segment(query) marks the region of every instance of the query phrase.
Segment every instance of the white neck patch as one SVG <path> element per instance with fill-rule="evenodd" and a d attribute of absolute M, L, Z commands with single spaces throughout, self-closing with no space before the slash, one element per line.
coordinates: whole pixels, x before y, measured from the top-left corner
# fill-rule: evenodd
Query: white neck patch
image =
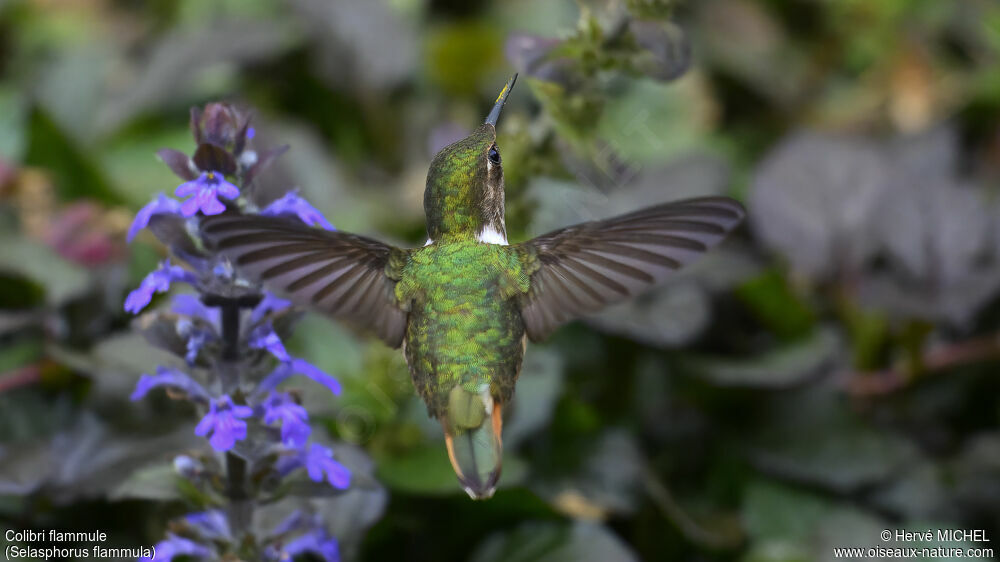
<path fill-rule="evenodd" d="M 483 228 L 481 233 L 477 236 L 477 240 L 483 243 L 502 245 L 509 245 L 505 235 L 489 225 L 488 225 Z"/>

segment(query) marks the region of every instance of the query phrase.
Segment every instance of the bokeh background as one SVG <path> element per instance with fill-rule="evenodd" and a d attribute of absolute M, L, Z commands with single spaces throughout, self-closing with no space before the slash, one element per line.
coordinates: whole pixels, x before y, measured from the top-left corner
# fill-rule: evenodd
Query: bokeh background
<path fill-rule="evenodd" d="M 410 246 L 423 243 L 422 186 L 431 154 L 476 126 L 511 71 L 522 73 L 498 127 L 507 180 L 508 228 L 515 241 L 564 225 L 692 195 L 730 194 L 747 203 L 749 223 L 714 253 L 651 294 L 564 329 L 544 344 L 531 346 L 504 437 L 507 455 L 501 489 L 489 502 L 471 502 L 459 488 L 446 458 L 438 424 L 428 420 L 398 353 L 318 316 L 307 316 L 289 346 L 345 383 L 342 397 L 305 393 L 311 416 L 371 477 L 322 507 L 348 560 L 698 560 L 801 561 L 833 559 L 833 546 L 879 546 L 881 529 L 983 529 L 996 546 L 1000 510 L 1000 5 L 990 0 L 624 0 L 620 1 L 296 0 L 0 0 L 0 528 L 104 529 L 120 545 L 153 544 L 190 499 L 175 484 L 169 459 L 192 444 L 193 411 L 163 395 L 135 404 L 127 400 L 136 379 L 162 359 L 134 330 L 121 302 L 165 252 L 148 232 L 127 246 L 123 237 L 134 212 L 159 192 L 171 193 L 179 182 L 154 153 L 165 146 L 191 153 L 188 107 L 225 99 L 253 111 L 260 144 L 291 144 L 291 150 L 258 182 L 278 194 L 295 185 L 338 227 Z"/>

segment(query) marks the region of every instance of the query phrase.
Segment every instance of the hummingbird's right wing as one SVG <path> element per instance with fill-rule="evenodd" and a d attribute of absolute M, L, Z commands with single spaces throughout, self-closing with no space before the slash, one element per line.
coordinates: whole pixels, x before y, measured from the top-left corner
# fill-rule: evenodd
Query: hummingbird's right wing
<path fill-rule="evenodd" d="M 406 328 L 407 314 L 400 306 L 395 296 L 394 289 L 406 257 L 405 251 L 369 238 L 342 232 L 321 230 L 285 218 L 254 215 L 225 214 L 206 218 L 202 224 L 202 234 L 208 246 L 231 260 L 238 272 L 298 304 L 317 308 L 335 317 L 376 333 L 390 347 L 400 346 Z"/>
<path fill-rule="evenodd" d="M 703 197 L 658 205 L 616 217 L 574 225 L 543 235 L 514 247 L 530 277 L 530 289 L 521 302 L 521 312 L 528 336 L 534 341 L 542 340 L 562 324 L 643 292 L 679 268 L 695 259 L 720 241 L 743 220 L 746 212 L 740 203 L 727 197 Z"/>

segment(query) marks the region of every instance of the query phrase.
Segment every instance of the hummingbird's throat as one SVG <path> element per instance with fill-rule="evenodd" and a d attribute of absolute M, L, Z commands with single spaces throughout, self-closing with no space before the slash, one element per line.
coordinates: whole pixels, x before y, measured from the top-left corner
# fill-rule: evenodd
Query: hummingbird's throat
<path fill-rule="evenodd" d="M 487 391 L 474 393 L 457 386 L 449 395 L 448 410 L 442 420 L 449 459 L 462 486 L 472 499 L 487 499 L 493 495 L 501 472 L 502 452 L 502 404 L 494 401 Z"/>

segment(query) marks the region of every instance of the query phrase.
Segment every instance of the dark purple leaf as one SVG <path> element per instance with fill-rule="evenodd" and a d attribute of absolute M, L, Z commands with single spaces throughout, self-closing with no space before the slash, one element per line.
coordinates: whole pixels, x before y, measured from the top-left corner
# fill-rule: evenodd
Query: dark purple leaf
<path fill-rule="evenodd" d="M 160 149 L 157 153 L 161 160 L 179 177 L 187 181 L 193 180 L 199 176 L 192 168 L 190 157 L 182 152 L 172 149 Z"/>
<path fill-rule="evenodd" d="M 191 107 L 190 110 L 189 126 L 196 143 L 200 145 L 203 141 L 199 125 L 201 120 L 202 110 L 198 107 Z"/>
<path fill-rule="evenodd" d="M 230 175 L 236 172 L 237 166 L 235 158 L 226 150 L 216 145 L 207 143 L 203 143 L 198 146 L 193 159 L 199 170 L 206 172 L 216 172 L 226 175 Z"/>
<path fill-rule="evenodd" d="M 176 215 L 166 214 L 159 214 L 151 216 L 148 227 L 151 232 L 178 257 L 196 266 L 204 260 L 206 256 L 198 247 L 188 231 L 186 225 L 187 219 Z"/>
<path fill-rule="evenodd" d="M 160 310 L 154 310 L 138 317 L 133 323 L 134 328 L 149 344 L 183 358 L 187 352 L 187 340 L 179 334 L 177 328 L 177 321 L 181 318 L 176 314 Z"/>
<path fill-rule="evenodd" d="M 234 148 L 233 153 L 238 157 L 243 151 L 246 145 L 247 136 L 250 126 L 250 120 L 249 116 L 243 116 L 243 122 L 236 134 L 234 141 Z"/>
<path fill-rule="evenodd" d="M 887 169 L 881 147 L 864 138 L 838 137 L 813 133 L 797 133 L 788 138 L 769 154 L 757 169 L 748 201 L 750 224 L 767 246 L 783 255 L 796 270 L 816 276 L 825 276 L 857 268 L 877 251 L 877 243 L 872 233 L 875 220 L 875 210 L 887 186 Z"/>

